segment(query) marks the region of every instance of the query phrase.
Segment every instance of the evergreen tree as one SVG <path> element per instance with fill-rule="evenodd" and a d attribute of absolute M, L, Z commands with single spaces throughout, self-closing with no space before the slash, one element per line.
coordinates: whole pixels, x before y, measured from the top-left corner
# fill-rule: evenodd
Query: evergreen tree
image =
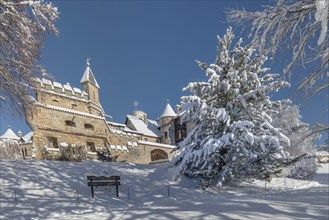
<path fill-rule="evenodd" d="M 282 134 L 279 129 L 273 126 L 271 117 L 274 107 L 279 107 L 285 101 L 271 101 L 268 93 L 277 91 L 282 87 L 290 85 L 286 82 L 273 80 L 278 75 L 266 73 L 269 69 L 261 67 L 266 60 L 266 56 L 257 53 L 256 46 L 251 44 L 243 48 L 241 38 L 236 45 L 230 50 L 234 36 L 232 32 L 232 28 L 228 28 L 226 35 L 222 38 L 218 37 L 219 48 L 215 62 L 209 65 L 198 61 L 200 67 L 205 71 L 208 81 L 191 83 L 182 90 L 189 90 L 193 95 L 181 97 L 182 105 L 193 102 L 193 107 L 181 120 L 191 120 L 196 126 L 180 144 L 177 148 L 179 153 L 174 157 L 173 162 L 182 174 L 194 177 L 202 177 L 203 184 L 221 186 L 225 183 L 238 183 L 242 181 L 254 179 L 269 179 L 273 176 L 280 174 L 282 168 L 296 162 L 299 158 L 291 159 L 288 153 L 284 151 L 283 145 L 289 145 L 289 138 Z"/>
<path fill-rule="evenodd" d="M 283 145 L 284 149 L 292 156 L 296 156 L 304 154 L 313 155 L 315 154 L 315 149 L 314 140 L 319 137 L 319 133 L 315 132 L 309 128 L 309 125 L 301 121 L 302 117 L 300 114 L 298 106 L 292 105 L 288 100 L 287 103 L 281 106 L 276 110 L 272 116 L 273 120 L 273 125 L 279 128 L 282 133 L 287 136 L 290 140 L 290 145 Z M 298 162 L 294 166 L 287 170 L 287 176 L 295 178 L 308 178 L 312 177 L 316 174 L 317 166 L 316 162 L 316 158 L 308 157 L 304 157 L 306 158 Z"/>

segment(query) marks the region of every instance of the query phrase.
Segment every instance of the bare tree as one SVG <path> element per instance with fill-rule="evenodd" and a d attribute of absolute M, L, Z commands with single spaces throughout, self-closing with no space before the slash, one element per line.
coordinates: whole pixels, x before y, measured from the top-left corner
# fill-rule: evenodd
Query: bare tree
<path fill-rule="evenodd" d="M 329 85 L 328 77 L 329 45 L 327 30 L 328 18 L 328 0 L 302 0 L 298 1 L 290 0 L 277 0 L 274 6 L 268 5 L 261 11 L 252 12 L 238 9 L 229 9 L 227 12 L 227 20 L 238 25 L 245 25 L 245 27 L 251 27 L 250 36 L 251 40 L 259 45 L 262 51 L 269 52 L 274 58 L 279 48 L 284 49 L 285 53 L 291 51 L 291 58 L 287 63 L 284 70 L 284 75 L 291 75 L 293 67 L 301 64 L 304 68 L 307 64 L 312 69 L 302 81 L 299 86 L 300 91 L 310 92 L 309 94 L 317 93 L 322 90 L 327 89 Z"/>
<path fill-rule="evenodd" d="M 28 107 L 31 102 L 30 94 L 36 85 L 35 78 L 37 74 L 45 75 L 45 70 L 40 66 L 36 65 L 36 61 L 41 59 L 40 52 L 40 47 L 44 44 L 45 36 L 49 33 L 53 33 L 58 34 L 58 31 L 54 25 L 54 21 L 58 18 L 57 8 L 50 3 L 46 3 L 42 0 L 31 0 L 27 1 L 11 0 L 0 0 L 0 89 L 0 107 L 1 111 L 8 110 L 12 110 L 16 113 L 21 113 Z"/>

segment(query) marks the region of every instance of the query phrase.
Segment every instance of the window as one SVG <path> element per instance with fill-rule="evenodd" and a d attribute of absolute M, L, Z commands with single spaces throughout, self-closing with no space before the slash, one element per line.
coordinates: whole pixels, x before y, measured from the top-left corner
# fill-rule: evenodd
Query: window
<path fill-rule="evenodd" d="M 53 148 L 58 148 L 58 145 L 57 138 L 53 137 L 47 137 L 48 143 L 48 147 Z"/>
<path fill-rule="evenodd" d="M 146 138 L 144 138 L 144 141 L 148 141 L 148 139 Z"/>
<path fill-rule="evenodd" d="M 25 149 L 25 156 L 27 156 L 27 149 Z"/>
<path fill-rule="evenodd" d="M 84 128 L 87 129 L 94 130 L 94 126 L 90 124 L 84 124 Z"/>
<path fill-rule="evenodd" d="M 169 130 L 169 137 L 172 138 L 173 136 L 173 129 L 171 127 Z"/>
<path fill-rule="evenodd" d="M 93 142 L 87 142 L 86 145 L 90 148 L 88 149 L 92 152 L 96 152 L 96 150 L 95 143 Z"/>
<path fill-rule="evenodd" d="M 60 102 L 58 100 L 54 99 L 51 101 L 56 102 Z"/>
<path fill-rule="evenodd" d="M 76 127 L 76 125 L 74 121 L 70 120 L 66 120 L 65 123 L 66 126 L 75 127 Z"/>
<path fill-rule="evenodd" d="M 166 135 L 164 135 L 166 140 L 168 137 L 168 132 L 163 133 Z"/>

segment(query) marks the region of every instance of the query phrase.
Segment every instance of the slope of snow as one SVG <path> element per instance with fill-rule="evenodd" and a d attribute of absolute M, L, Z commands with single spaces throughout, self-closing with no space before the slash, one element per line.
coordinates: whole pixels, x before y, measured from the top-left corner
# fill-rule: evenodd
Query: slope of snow
<path fill-rule="evenodd" d="M 227 187 L 219 191 L 209 189 L 205 191 L 194 188 L 194 184 L 190 179 L 183 177 L 179 181 L 173 182 L 168 178 L 172 175 L 165 165 L 142 165 L 123 163 L 103 163 L 94 161 L 76 162 L 42 161 L 28 161 L 18 160 L 14 161 L 0 160 L 0 219 L 141 219 L 246 219 L 250 218 L 261 219 L 328 219 L 328 163 L 320 168 L 317 178 L 318 182 L 287 179 L 285 184 L 282 179 L 274 179 L 264 189 L 264 182 L 258 181 L 243 184 L 237 187 Z M 115 191 L 101 187 L 95 188 L 95 199 L 91 198 L 86 178 L 87 175 L 120 175 L 122 183 L 120 187 L 120 198 L 115 197 Z"/>

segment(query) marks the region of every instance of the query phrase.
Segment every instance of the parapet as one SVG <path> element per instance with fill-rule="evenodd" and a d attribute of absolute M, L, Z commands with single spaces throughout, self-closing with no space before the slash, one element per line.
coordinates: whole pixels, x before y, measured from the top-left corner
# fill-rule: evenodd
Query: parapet
<path fill-rule="evenodd" d="M 67 83 L 63 85 L 61 83 L 49 80 L 44 78 L 40 79 L 41 78 L 36 78 L 37 82 L 39 82 L 42 90 L 47 91 L 64 96 L 72 97 L 80 99 L 89 100 L 88 94 L 80 89 L 75 87 L 72 88 L 69 83 Z"/>

